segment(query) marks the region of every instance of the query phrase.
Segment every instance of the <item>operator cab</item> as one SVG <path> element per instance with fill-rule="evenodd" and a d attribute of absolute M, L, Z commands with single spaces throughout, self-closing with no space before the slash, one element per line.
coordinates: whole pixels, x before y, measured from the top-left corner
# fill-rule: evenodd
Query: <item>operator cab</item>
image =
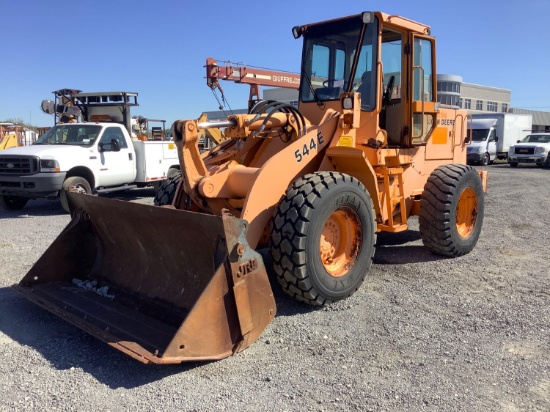
<path fill-rule="evenodd" d="M 302 75 L 300 90 L 300 110 L 314 122 L 319 121 L 327 107 L 341 111 L 340 98 L 342 93 L 360 93 L 361 107 L 361 125 L 357 132 L 357 143 L 364 144 L 377 135 L 381 128 L 388 134 L 384 146 L 410 147 L 419 144 L 424 144 L 435 122 L 435 87 L 433 49 L 433 38 L 426 36 L 430 28 L 408 20 L 403 25 L 403 19 L 378 13 L 366 12 L 359 15 L 294 28 L 293 33 L 296 38 L 303 36 Z M 412 83 L 409 101 L 404 101 L 407 96 L 406 87 L 407 83 Z M 422 33 L 414 33 L 407 25 Z"/>

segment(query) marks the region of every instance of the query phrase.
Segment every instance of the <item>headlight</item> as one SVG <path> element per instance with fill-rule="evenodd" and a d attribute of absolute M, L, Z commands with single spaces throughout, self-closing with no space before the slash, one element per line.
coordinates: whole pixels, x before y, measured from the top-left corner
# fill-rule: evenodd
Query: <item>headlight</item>
<path fill-rule="evenodd" d="M 546 149 L 545 151 L 545 147 L 535 147 L 535 153 L 545 153 Z"/>
<path fill-rule="evenodd" d="M 353 108 L 353 98 L 349 96 L 346 96 L 342 101 L 342 103 L 343 109 L 348 110 L 354 109 Z"/>
<path fill-rule="evenodd" d="M 57 160 L 49 159 L 41 159 L 40 162 L 40 171 L 43 172 L 59 172 L 60 168 L 59 164 Z"/>
<path fill-rule="evenodd" d="M 515 147 L 514 146 L 510 146 L 509 149 L 508 153 L 510 154 L 514 154 Z"/>

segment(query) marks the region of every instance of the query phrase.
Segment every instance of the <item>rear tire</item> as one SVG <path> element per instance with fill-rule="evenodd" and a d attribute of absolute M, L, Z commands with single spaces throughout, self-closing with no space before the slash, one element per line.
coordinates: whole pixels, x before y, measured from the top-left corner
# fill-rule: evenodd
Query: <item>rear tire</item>
<path fill-rule="evenodd" d="M 167 173 L 167 179 L 178 176 L 178 175 L 181 176 L 181 172 L 179 169 L 175 168 L 170 168 Z"/>
<path fill-rule="evenodd" d="M 29 199 L 24 197 L 14 196 L 2 195 L 4 196 L 0 196 L 0 207 L 1 207 L 6 210 L 21 210 L 27 203 Z"/>
<path fill-rule="evenodd" d="M 346 298 L 353 294 L 362 284 L 371 265 L 375 249 L 376 234 L 375 215 L 371 198 L 363 185 L 353 177 L 341 173 L 329 172 L 320 172 L 307 175 L 295 181 L 279 204 L 273 223 L 271 242 L 271 252 L 274 270 L 278 280 L 285 292 L 296 299 L 312 305 L 322 305 Z"/>
<path fill-rule="evenodd" d="M 178 185 L 182 178 L 181 171 L 175 169 L 171 169 L 177 171 L 169 177 L 163 181 L 155 195 L 154 200 L 154 205 L 157 206 L 171 205 L 174 199 L 176 189 Z M 167 174 L 170 175 L 170 170 Z"/>
<path fill-rule="evenodd" d="M 470 166 L 454 164 L 439 167 L 431 174 L 424 188 L 420 205 L 419 223 L 421 235 L 424 245 L 437 254 L 452 257 L 462 256 L 470 252 L 477 243 L 482 227 L 484 211 L 484 195 L 480 175 Z"/>
<path fill-rule="evenodd" d="M 85 178 L 78 176 L 73 176 L 68 178 L 63 182 L 63 186 L 60 192 L 60 198 L 61 204 L 63 208 L 67 213 L 72 214 L 73 208 L 70 204 L 66 192 L 68 191 L 85 194 L 91 194 L 92 192 L 91 186 Z"/>

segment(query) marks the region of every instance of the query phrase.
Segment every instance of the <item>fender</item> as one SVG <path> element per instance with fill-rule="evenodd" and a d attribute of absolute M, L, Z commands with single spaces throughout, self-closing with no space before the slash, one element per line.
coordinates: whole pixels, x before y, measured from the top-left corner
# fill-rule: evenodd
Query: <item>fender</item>
<path fill-rule="evenodd" d="M 246 199 L 241 217 L 249 222 L 249 227 L 247 235 L 247 240 L 252 249 L 256 247 L 265 228 L 272 216 L 274 209 L 288 188 L 297 177 L 317 170 L 315 166 L 319 164 L 326 149 L 332 140 L 338 125 L 339 113 L 333 110 L 327 110 L 319 126 L 312 128 L 303 136 L 275 155 L 261 167 Z"/>

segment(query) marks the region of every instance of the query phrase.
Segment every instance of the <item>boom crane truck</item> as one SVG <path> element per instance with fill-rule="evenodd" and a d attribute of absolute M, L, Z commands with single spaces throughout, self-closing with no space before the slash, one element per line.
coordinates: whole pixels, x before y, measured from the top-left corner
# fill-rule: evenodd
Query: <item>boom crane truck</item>
<path fill-rule="evenodd" d="M 223 89 L 219 83 L 219 79 L 230 81 L 243 84 L 248 84 L 250 88 L 248 105 L 249 109 L 260 100 L 260 86 L 264 86 L 281 87 L 293 89 L 298 89 L 300 84 L 300 76 L 294 73 L 270 70 L 251 67 L 244 64 L 235 64 L 230 62 L 226 65 L 220 65 L 218 61 L 212 58 L 207 58 L 206 63 L 206 74 L 207 84 L 212 90 L 219 89 L 223 95 Z"/>
<path fill-rule="evenodd" d="M 172 127 L 183 177 L 172 199 L 160 207 L 99 198 L 76 193 L 67 193 L 75 207 L 73 220 L 15 288 L 27 298 L 140 361 L 160 364 L 223 358 L 245 349 L 254 342 L 275 316 L 276 305 L 259 248 L 269 246 L 277 279 L 285 292 L 299 300 L 312 305 L 324 305 L 348 297 L 358 289 L 369 273 L 378 232 L 399 232 L 408 228 L 408 217 L 418 215 L 423 244 L 434 253 L 455 258 L 470 252 L 477 242 L 482 227 L 487 173 L 466 165 L 466 111 L 439 107 L 436 96 L 435 41 L 428 26 L 400 17 L 379 12 L 366 12 L 355 15 L 292 28 L 294 37 L 303 39 L 299 109 L 282 103 L 258 101 L 247 114 L 228 116 L 225 121 L 200 123 L 195 120 L 177 120 Z M 197 144 L 200 129 L 223 126 L 228 139 L 201 156 Z"/>
<path fill-rule="evenodd" d="M 130 116 L 131 107 L 138 106 L 137 93 L 127 92 L 99 92 L 83 93 L 79 90 L 62 89 L 53 92 L 56 100 L 43 100 L 41 109 L 46 113 L 54 115 L 54 125 L 32 145 L 4 150 L 0 155 L 0 207 L 9 210 L 20 210 L 32 199 L 42 198 L 53 199 L 59 198 L 65 211 L 71 212 L 71 206 L 66 196 L 66 192 L 70 187 L 86 194 L 99 194 L 147 186 L 160 187 L 160 183 L 180 171 L 174 142 L 148 140 L 163 140 L 164 127 L 151 127 L 151 137 L 148 132 L 148 123 L 166 121 L 140 118 Z"/>

